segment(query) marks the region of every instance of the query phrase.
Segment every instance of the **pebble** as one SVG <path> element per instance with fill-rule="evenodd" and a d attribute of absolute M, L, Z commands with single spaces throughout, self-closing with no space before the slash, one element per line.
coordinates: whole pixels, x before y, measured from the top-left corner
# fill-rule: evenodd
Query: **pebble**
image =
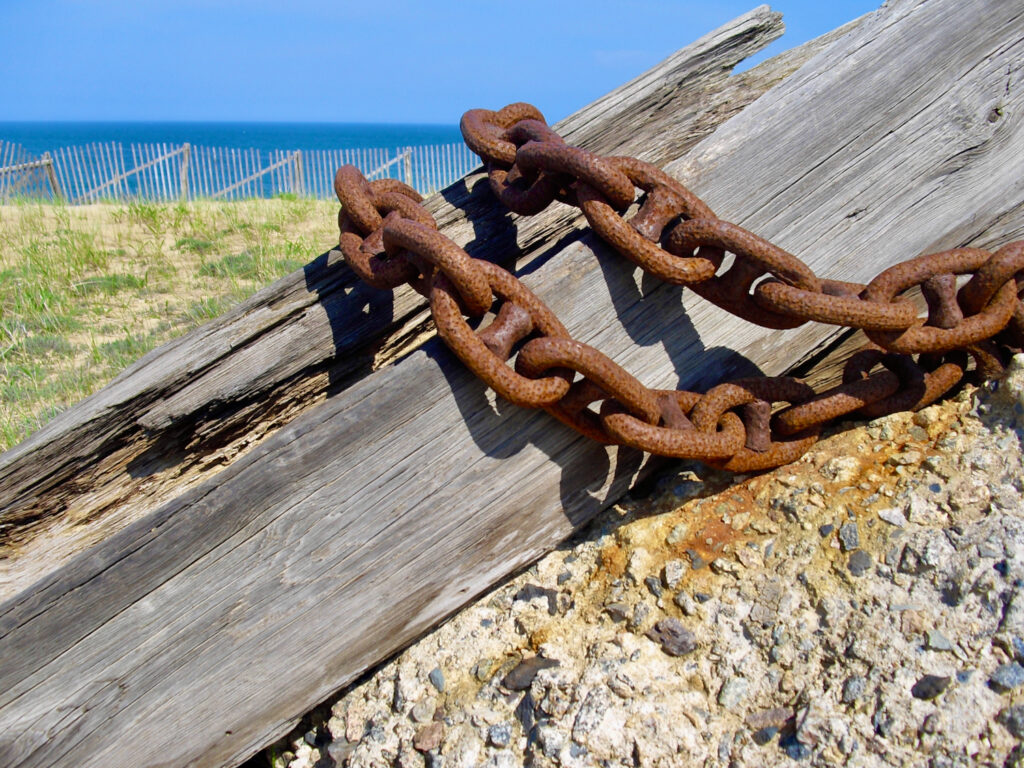
<path fill-rule="evenodd" d="M 866 689 L 866 679 L 862 676 L 852 676 L 844 682 L 841 695 L 841 701 L 846 704 L 852 704 L 862 697 Z"/>
<path fill-rule="evenodd" d="M 636 683 L 624 672 L 619 672 L 608 681 L 608 686 L 610 690 L 621 698 L 626 699 L 631 699 L 636 695 L 637 691 Z"/>
<path fill-rule="evenodd" d="M 744 567 L 738 562 L 724 558 L 717 558 L 711 562 L 710 567 L 715 573 L 727 575 L 738 576 Z"/>
<path fill-rule="evenodd" d="M 746 696 L 749 688 L 749 683 L 745 678 L 738 676 L 734 676 L 729 678 L 722 687 L 718 695 L 718 703 L 729 710 L 735 710 Z"/>
<path fill-rule="evenodd" d="M 824 524 L 819 527 L 819 535 L 823 538 L 828 536 L 835 530 L 835 526 L 832 524 Z"/>
<path fill-rule="evenodd" d="M 597 687 L 590 690 L 587 694 L 573 723 L 572 730 L 573 741 L 581 741 L 583 736 L 592 732 L 600 726 L 605 714 L 610 707 L 612 703 L 605 688 Z"/>
<path fill-rule="evenodd" d="M 908 522 L 902 511 L 896 507 L 887 507 L 882 509 L 878 510 L 877 514 L 880 519 L 898 528 L 905 528 Z"/>
<path fill-rule="evenodd" d="M 848 569 L 853 576 L 859 577 L 871 569 L 873 564 L 873 560 L 870 554 L 863 550 L 857 550 L 850 555 L 848 562 Z"/>
<path fill-rule="evenodd" d="M 486 658 L 477 662 L 472 669 L 472 673 L 477 680 L 481 682 L 485 682 L 489 680 L 499 665 L 495 660 Z"/>
<path fill-rule="evenodd" d="M 511 727 L 506 723 L 499 723 L 489 727 L 488 732 L 488 743 L 495 747 L 502 748 L 508 746 L 511 741 Z"/>
<path fill-rule="evenodd" d="M 629 556 L 626 571 L 627 575 L 632 579 L 634 583 L 642 583 L 645 574 L 649 572 L 650 555 L 647 550 L 641 547 L 635 547 Z"/>
<path fill-rule="evenodd" d="M 841 456 L 832 458 L 825 462 L 820 470 L 820 474 L 828 479 L 838 483 L 846 484 L 856 477 L 860 467 L 860 461 L 854 457 L 850 456 Z"/>
<path fill-rule="evenodd" d="M 686 616 L 693 616 L 698 613 L 698 608 L 692 597 L 687 593 L 681 590 L 673 600 L 674 604 L 678 606 Z"/>
<path fill-rule="evenodd" d="M 345 761 L 347 761 L 358 744 L 344 740 L 335 740 L 328 743 L 325 748 L 327 754 L 332 761 L 337 765 L 345 765 Z"/>
<path fill-rule="evenodd" d="M 687 552 L 691 561 L 691 568 L 694 570 L 699 570 L 705 567 L 706 562 L 702 556 L 694 550 L 688 548 Z"/>
<path fill-rule="evenodd" d="M 425 699 L 416 703 L 410 713 L 411 718 L 418 723 L 426 723 L 432 720 L 436 707 L 435 703 L 431 700 Z"/>
<path fill-rule="evenodd" d="M 670 589 L 675 589 L 683 579 L 688 568 L 684 561 L 678 559 L 674 559 L 666 562 L 663 571 L 663 584 Z"/>
<path fill-rule="evenodd" d="M 993 688 L 1001 692 L 1007 692 L 1017 688 L 1024 684 L 1024 667 L 1016 661 L 999 666 L 990 677 L 990 682 Z"/>
<path fill-rule="evenodd" d="M 557 726 L 544 724 L 537 727 L 536 732 L 537 741 L 544 755 L 550 759 L 554 760 L 565 745 L 566 740 L 566 736 Z"/>
<path fill-rule="evenodd" d="M 838 535 L 840 544 L 844 552 L 849 552 L 858 549 L 860 545 L 858 524 L 850 522 L 842 525 L 839 529 Z"/>
<path fill-rule="evenodd" d="M 1005 727 L 1016 738 L 1024 740 L 1024 705 L 1018 705 L 1007 708 L 1001 711 L 997 717 L 997 721 Z"/>
<path fill-rule="evenodd" d="M 647 632 L 646 636 L 653 641 L 659 643 L 666 654 L 677 657 L 686 655 L 693 652 L 697 647 L 696 636 L 677 619 L 671 617 L 658 622 Z"/>
<path fill-rule="evenodd" d="M 429 752 L 436 749 L 440 746 L 443 735 L 443 723 L 436 721 L 421 727 L 416 733 L 413 739 L 413 746 L 417 751 L 424 752 Z"/>
<path fill-rule="evenodd" d="M 932 629 L 927 631 L 927 644 L 930 649 L 941 651 L 951 651 L 953 648 L 949 640 L 938 630 Z"/>
<path fill-rule="evenodd" d="M 309 729 L 304 735 L 304 740 L 310 747 L 318 748 L 324 745 L 329 740 L 329 736 L 325 733 L 317 729 Z"/>
<path fill-rule="evenodd" d="M 614 602 L 606 605 L 604 609 L 605 613 L 615 622 L 618 623 L 623 621 L 629 616 L 630 612 L 629 605 L 623 602 Z"/>
<path fill-rule="evenodd" d="M 523 660 L 502 679 L 501 684 L 508 689 L 514 691 L 524 690 L 529 688 L 537 674 L 541 670 L 560 666 L 560 662 L 553 659 L 547 659 L 540 656 L 533 656 Z"/>
<path fill-rule="evenodd" d="M 891 466 L 907 466 L 921 463 L 923 458 L 923 454 L 917 451 L 909 450 L 904 452 L 890 456 L 886 463 Z"/>
<path fill-rule="evenodd" d="M 439 667 L 435 667 L 428 675 L 428 679 L 438 692 L 444 692 L 445 688 L 445 680 L 443 672 Z"/>
<path fill-rule="evenodd" d="M 661 581 L 657 578 L 653 576 L 648 576 L 643 579 L 645 585 L 654 597 L 660 598 L 662 594 L 662 588 Z"/>
<path fill-rule="evenodd" d="M 636 632 L 640 630 L 646 622 L 652 608 L 646 603 L 642 602 L 638 602 L 635 606 L 632 614 L 629 618 L 628 623 L 630 630 Z"/>
<path fill-rule="evenodd" d="M 983 542 L 977 545 L 977 549 L 980 557 L 988 559 L 994 559 L 999 557 L 1003 554 L 1002 549 L 991 542 Z"/>
<path fill-rule="evenodd" d="M 1019 662 L 1024 662 L 1024 639 L 1017 636 L 1015 636 L 1010 639 L 1010 644 L 1015 660 Z"/>
<path fill-rule="evenodd" d="M 764 710 L 750 714 L 744 720 L 745 724 L 752 730 L 759 730 L 769 726 L 775 726 L 780 727 L 794 716 L 794 710 L 789 707 L 780 707 L 768 710 Z"/>
<path fill-rule="evenodd" d="M 756 744 L 763 746 L 771 741 L 779 731 L 779 726 L 768 726 L 755 732 L 752 737 Z"/>
<path fill-rule="evenodd" d="M 809 758 L 812 753 L 811 747 L 801 742 L 793 733 L 780 740 L 780 745 L 789 757 L 794 760 L 803 760 Z"/>
<path fill-rule="evenodd" d="M 688 526 L 684 523 L 680 523 L 674 526 L 666 538 L 666 542 L 670 547 L 680 543 L 686 539 L 689 533 Z"/>
<path fill-rule="evenodd" d="M 908 433 L 912 439 L 921 442 L 926 442 L 929 438 L 927 431 L 916 424 L 908 429 Z"/>
<path fill-rule="evenodd" d="M 940 676 L 928 674 L 919 679 L 911 688 L 912 695 L 916 698 L 924 700 L 930 700 L 936 698 L 947 688 L 951 681 L 951 677 Z"/>

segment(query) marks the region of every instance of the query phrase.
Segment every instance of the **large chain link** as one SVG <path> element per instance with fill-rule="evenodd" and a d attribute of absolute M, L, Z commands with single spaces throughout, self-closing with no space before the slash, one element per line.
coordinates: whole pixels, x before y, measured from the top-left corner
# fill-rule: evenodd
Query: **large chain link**
<path fill-rule="evenodd" d="M 972 357 L 980 376 L 998 376 L 1009 353 L 1024 345 L 1024 240 L 1006 245 L 994 253 L 967 247 L 919 257 L 888 268 L 866 285 L 818 278 L 802 260 L 738 225 L 720 219 L 692 191 L 660 169 L 631 157 L 605 157 L 564 143 L 534 106 L 517 102 L 498 111 L 470 110 L 460 124 L 467 145 L 483 159 L 494 195 L 510 210 L 526 216 L 538 213 L 556 200 L 579 207 L 593 230 L 622 255 L 661 280 L 685 286 L 738 317 L 772 329 L 791 329 L 811 320 L 863 330 L 873 344 L 848 359 L 841 384 L 819 394 L 799 379 L 784 377 L 748 378 L 720 384 L 705 393 L 649 389 L 603 353 L 574 339 L 546 305 L 512 274 L 493 263 L 473 258 L 442 234 L 413 189 L 393 179 L 368 182 L 354 166 L 343 166 L 336 174 L 341 253 L 357 275 L 371 285 L 388 290 L 406 282 L 428 298 L 439 335 L 467 366 L 502 397 L 522 407 L 543 408 L 572 428 L 602 443 L 631 446 L 658 455 L 695 459 L 738 473 L 765 469 L 794 461 L 816 441 L 825 423 L 854 413 L 869 418 L 930 405 L 962 379 Z M 927 317 L 919 319 L 916 305 L 902 295 L 919 285 L 928 305 Z M 474 330 L 465 319 L 491 313 L 495 317 L 483 330 Z M 641 191 L 638 209 L 627 221 L 622 215 L 635 201 Z M 732 264 L 721 272 L 726 254 L 733 254 Z M 970 277 L 958 290 L 957 275 Z"/>

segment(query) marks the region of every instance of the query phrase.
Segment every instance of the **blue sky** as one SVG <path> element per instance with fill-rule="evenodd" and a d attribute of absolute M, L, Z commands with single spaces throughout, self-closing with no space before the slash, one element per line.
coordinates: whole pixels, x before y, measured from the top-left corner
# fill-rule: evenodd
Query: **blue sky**
<path fill-rule="evenodd" d="M 513 3 L 388 0 L 49 0 L 0 0 L 0 120 L 197 120 L 455 123 L 466 108 L 496 108 L 517 99 L 534 102 L 551 121 L 562 118 L 721 24 L 753 8 L 757 3 L 725 1 L 519 0 Z M 780 0 L 771 7 L 784 13 L 787 34 L 770 48 L 772 53 L 787 49 L 876 8 L 882 0 Z"/>

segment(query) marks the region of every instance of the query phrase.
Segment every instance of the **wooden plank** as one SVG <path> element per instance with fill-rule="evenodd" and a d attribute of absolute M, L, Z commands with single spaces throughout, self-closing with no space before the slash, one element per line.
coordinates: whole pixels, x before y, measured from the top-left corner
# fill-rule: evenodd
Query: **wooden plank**
<path fill-rule="evenodd" d="M 239 164 L 238 158 L 234 149 L 231 149 L 231 156 L 230 167 L 234 169 L 236 176 L 241 178 L 228 186 L 214 193 L 211 197 L 216 198 L 229 195 L 269 173 L 291 162 L 290 156 L 286 154 L 280 159 L 271 163 L 254 173 L 246 175 Z"/>
<path fill-rule="evenodd" d="M 147 180 L 144 173 L 137 174 L 135 199 L 141 199 L 145 196 L 145 192 Z M 133 167 L 138 166 L 140 152 L 137 144 L 133 143 L 129 145 L 129 150 L 131 157 Z"/>
<path fill-rule="evenodd" d="M 81 189 L 76 173 L 76 169 L 74 156 L 71 152 L 71 148 L 61 148 L 56 151 L 60 154 L 61 160 L 60 165 L 64 171 L 65 181 L 64 185 L 70 200 L 74 195 L 74 189 Z"/>
<path fill-rule="evenodd" d="M 179 174 L 180 178 L 179 199 L 184 202 L 188 200 L 189 192 L 189 179 L 188 179 L 191 150 L 191 145 L 187 142 L 182 145 L 182 156 Z"/>
<path fill-rule="evenodd" d="M 97 172 L 96 165 L 94 161 L 93 152 L 94 143 L 90 143 L 79 148 L 78 159 L 80 166 L 80 172 L 83 179 L 83 185 L 84 191 L 79 201 L 93 202 L 88 191 L 97 186 L 100 180 L 97 176 Z"/>
<path fill-rule="evenodd" d="M 218 189 L 227 185 L 224 173 L 224 158 L 225 148 L 214 148 L 211 157 L 212 179 L 214 180 L 212 189 Z M 213 190 L 209 196 L 213 197 Z"/>
<path fill-rule="evenodd" d="M 79 200 L 83 201 L 93 202 L 91 197 L 89 191 L 97 186 L 102 179 L 98 174 L 98 171 L 94 157 L 94 151 L 95 143 L 89 143 L 80 148 L 79 159 L 81 166 L 81 171 L 85 184 L 85 191 Z"/>
<path fill-rule="evenodd" d="M 53 199 L 58 201 L 63 200 L 63 193 L 55 171 L 53 159 L 49 152 L 44 152 L 43 159 L 46 164 L 47 177 L 50 187 Z"/>
<path fill-rule="evenodd" d="M 494 401 L 435 341 L 394 365 L 378 370 L 301 416 L 208 482 L 193 488 L 97 545 L 0 608 L 0 697 L 0 762 L 21 765 L 105 765 L 116 761 L 129 737 L 135 762 L 232 764 L 290 725 L 294 718 L 502 577 L 538 556 L 624 488 L 642 468 L 641 455 L 589 445 L 542 414 L 511 408 Z M 941 242 L 959 230 L 987 243 L 990 224 L 1005 232 L 1024 226 L 1024 190 L 1007 185 L 998 201 L 979 188 L 1021 176 L 1024 103 L 1019 85 L 1024 59 L 1024 9 L 1007 5 L 963 13 L 963 0 L 897 2 L 830 47 L 736 118 L 746 129 L 729 122 L 687 156 L 702 193 L 726 215 L 725 192 L 753 174 L 745 137 L 760 137 L 757 167 L 769 194 L 787 195 L 786 207 L 743 189 L 753 207 L 734 215 L 740 224 L 764 223 L 759 232 L 841 260 L 847 252 L 866 253 L 884 236 L 891 242 L 886 261 L 913 256 L 921 242 Z M 753 363 L 772 373 L 786 363 L 774 331 L 739 337 L 737 324 L 699 311 L 682 290 L 662 285 L 649 291 L 628 265 L 586 237 L 535 264 L 524 280 L 544 297 L 578 339 L 597 345 L 654 387 L 699 379 L 710 366 L 726 377 Z M 833 139 L 819 145 L 805 125 L 818 108 L 827 118 L 816 127 Z M 983 130 L 993 98 L 1005 99 L 1002 123 Z M 847 223 L 851 200 L 868 204 L 869 214 Z M 948 123 L 953 105 L 980 119 Z M 872 266 L 839 262 L 854 275 Z M 878 117 L 880 91 L 886 99 L 884 120 Z M 884 149 L 889 165 L 876 163 Z"/>
<path fill-rule="evenodd" d="M 5 167 L 0 167 L 0 175 L 20 173 L 36 169 L 43 168 L 49 165 L 49 161 L 44 157 L 39 160 L 13 164 Z"/>
<path fill-rule="evenodd" d="M 724 127 L 715 137 L 665 169 L 687 182 L 721 217 L 742 222 L 800 257 L 821 276 L 864 283 L 883 267 L 916 255 L 965 244 L 990 247 L 1020 236 L 1021 175 L 1024 170 L 1024 134 L 1018 121 L 992 118 L 1014 98 L 1010 91 L 1022 78 L 1020 27 L 1005 40 L 1013 55 L 991 48 L 988 37 L 956 41 L 937 54 L 929 46 L 959 24 L 955 4 L 930 3 L 926 8 L 935 22 L 930 36 L 909 34 L 913 4 L 902 3 L 877 18 L 860 34 L 880 33 L 846 58 L 827 51 Z M 816 324 L 791 331 L 771 334 L 760 342 L 766 358 L 791 360 L 789 349 L 811 348 L 820 343 Z M 787 115 L 798 95 L 813 90 L 858 94 L 857 100 L 827 102 L 798 121 Z M 1002 18 L 1019 25 L 1024 5 L 996 6 L 978 2 L 979 24 L 990 25 Z M 899 34 L 904 72 L 891 72 L 875 65 L 873 57 L 892 50 L 891 36 Z M 793 167 L 787 178 L 770 159 L 788 151 Z M 923 106 L 896 129 L 897 114 L 916 99 Z M 764 335 L 741 326 L 736 342 L 743 347 Z M 685 301 L 697 328 L 707 308 Z M 875 242 L 862 239 L 865 229 L 879 232 Z M 826 158 L 812 165 L 798 155 L 801 146 L 806 157 Z M 1017 223 L 1009 227 L 995 223 L 1007 217 Z M 957 115 L 960 122 L 950 125 L 949 115 Z M 946 77 L 923 77 L 929 71 Z M 795 220 L 793 210 L 805 211 Z"/>
<path fill-rule="evenodd" d="M 0 459 L 0 598 L 12 595 L 61 564 L 81 548 L 99 540 L 229 465 L 300 413 L 347 386 L 383 361 L 404 353 L 411 341 L 424 338 L 421 297 L 410 290 L 387 295 L 357 284 L 350 272 L 327 253 L 306 267 L 251 298 L 229 314 L 147 355 L 105 389 L 63 414 Z M 677 107 L 682 116 L 675 130 L 697 138 L 792 70 L 793 56 L 806 58 L 809 49 L 738 77 L 728 77 L 737 62 L 777 36 L 781 26 L 778 15 L 761 8 L 708 35 L 665 61 L 651 101 L 621 99 L 622 114 L 604 106 L 595 121 L 627 119 L 635 124 L 631 142 L 619 150 L 641 149 L 653 140 L 646 128 L 649 116 Z M 559 207 L 545 213 L 547 228 L 528 218 L 512 226 L 509 217 L 496 213 L 478 176 L 448 188 L 429 203 L 446 230 L 478 255 L 501 259 L 522 239 L 527 269 L 548 236 L 553 242 L 572 233 L 576 219 Z M 473 223 L 457 218 L 448 201 L 465 208 Z M 658 131 L 667 130 L 662 120 L 651 119 Z"/>
<path fill-rule="evenodd" d="M 212 153 L 212 148 L 204 148 L 204 168 L 205 172 L 204 179 L 204 187 L 203 198 L 210 198 L 211 190 L 214 188 L 212 178 L 213 174 L 211 157 Z"/>

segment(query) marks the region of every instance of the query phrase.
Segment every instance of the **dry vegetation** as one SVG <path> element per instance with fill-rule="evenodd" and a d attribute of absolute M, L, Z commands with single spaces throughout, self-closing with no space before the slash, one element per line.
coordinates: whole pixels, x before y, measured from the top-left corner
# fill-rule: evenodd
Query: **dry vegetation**
<path fill-rule="evenodd" d="M 91 394 L 148 351 L 218 315 L 259 288 L 300 267 L 329 247 L 336 238 L 334 203 L 301 199 L 277 199 L 219 203 L 163 204 L 138 203 L 73 206 L 26 203 L 0 206 L 0 451 L 13 446 L 66 407 Z"/>

